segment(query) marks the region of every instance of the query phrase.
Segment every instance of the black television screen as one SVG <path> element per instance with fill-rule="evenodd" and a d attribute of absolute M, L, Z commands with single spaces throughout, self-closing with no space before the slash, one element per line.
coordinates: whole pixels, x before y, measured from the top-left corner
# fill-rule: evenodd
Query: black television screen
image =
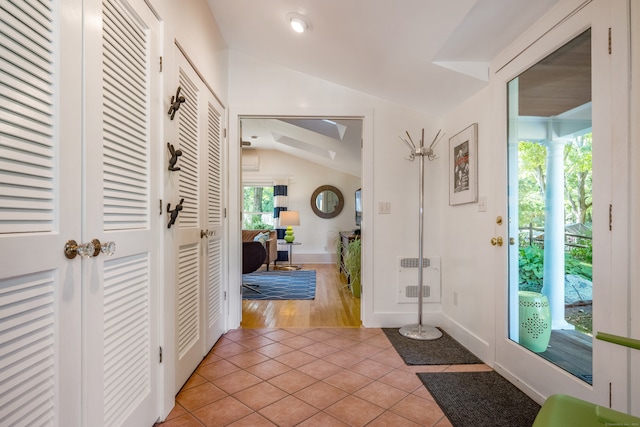
<path fill-rule="evenodd" d="M 355 218 L 356 226 L 359 227 L 361 226 L 362 214 L 362 204 L 361 193 L 361 189 L 359 189 L 355 191 Z"/>

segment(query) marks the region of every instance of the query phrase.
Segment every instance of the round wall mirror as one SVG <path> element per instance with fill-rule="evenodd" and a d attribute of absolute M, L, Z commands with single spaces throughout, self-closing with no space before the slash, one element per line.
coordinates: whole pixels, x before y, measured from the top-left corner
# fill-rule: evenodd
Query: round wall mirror
<path fill-rule="evenodd" d="M 332 218 L 337 216 L 342 211 L 344 204 L 344 199 L 342 193 L 336 187 L 329 185 L 324 185 L 317 188 L 313 193 L 310 200 L 312 209 L 316 215 L 322 218 Z"/>

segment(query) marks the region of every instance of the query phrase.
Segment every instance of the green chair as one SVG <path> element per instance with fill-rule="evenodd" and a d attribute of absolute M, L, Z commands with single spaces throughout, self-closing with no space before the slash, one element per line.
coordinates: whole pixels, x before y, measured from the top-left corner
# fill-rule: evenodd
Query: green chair
<path fill-rule="evenodd" d="M 640 427 L 640 418 L 581 400 L 567 395 L 557 394 L 549 397 L 542 406 L 536 418 L 532 427 L 593 427 L 616 426 L 636 426 Z"/>

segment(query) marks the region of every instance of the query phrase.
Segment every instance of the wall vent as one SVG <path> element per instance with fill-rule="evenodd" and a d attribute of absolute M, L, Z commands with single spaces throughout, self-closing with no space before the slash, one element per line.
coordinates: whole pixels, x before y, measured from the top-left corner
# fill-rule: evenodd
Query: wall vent
<path fill-rule="evenodd" d="M 417 304 L 418 298 L 418 273 L 419 257 L 397 257 L 397 303 L 413 303 Z M 429 257 L 423 259 L 423 302 L 435 303 L 440 302 L 440 257 Z"/>

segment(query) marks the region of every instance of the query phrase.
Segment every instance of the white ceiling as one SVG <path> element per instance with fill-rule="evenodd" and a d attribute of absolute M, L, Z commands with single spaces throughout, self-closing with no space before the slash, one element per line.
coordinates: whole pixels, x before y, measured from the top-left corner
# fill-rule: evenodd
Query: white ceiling
<path fill-rule="evenodd" d="M 243 148 L 243 155 L 253 154 L 250 150 L 258 149 L 267 150 L 275 150 L 319 164 L 331 169 L 357 176 L 361 176 L 361 159 L 362 121 L 358 119 L 330 118 L 268 118 L 241 118 L 242 140 L 244 145 L 250 142 L 250 146 Z"/>
<path fill-rule="evenodd" d="M 207 0 L 229 49 L 242 52 L 370 95 L 440 117 L 487 85 L 489 61 L 560 0 Z M 351 141 L 331 140 L 321 133 L 315 134 L 304 127 L 297 130 L 291 124 L 277 120 L 249 119 L 243 121 L 243 140 L 250 140 L 254 148 L 276 149 L 351 174 L 360 176 L 360 134 Z M 287 17 L 292 12 L 308 17 L 312 29 L 302 34 L 292 32 Z"/>
<path fill-rule="evenodd" d="M 459 104 L 487 84 L 489 61 L 560 0 L 207 0 L 229 48 L 332 82 L 421 111 L 440 116 Z M 286 17 L 288 13 L 297 13 L 308 17 L 312 28 L 303 34 L 293 33 Z"/>

